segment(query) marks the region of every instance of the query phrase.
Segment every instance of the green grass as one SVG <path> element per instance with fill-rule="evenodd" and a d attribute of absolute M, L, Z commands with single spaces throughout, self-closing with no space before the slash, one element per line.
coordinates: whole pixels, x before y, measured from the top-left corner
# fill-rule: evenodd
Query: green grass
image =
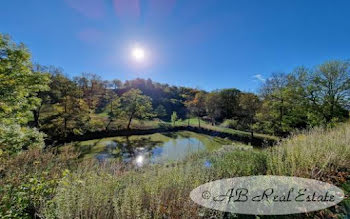
<path fill-rule="evenodd" d="M 145 120 L 141 121 L 141 120 L 134 119 L 131 124 L 131 128 L 138 129 L 145 129 L 158 128 L 164 126 L 164 125 L 168 126 L 172 126 L 174 125 L 170 122 L 165 122 L 158 119 L 150 120 Z M 246 136 L 250 137 L 251 133 L 249 132 L 237 130 L 229 128 L 226 128 L 218 125 L 214 126 L 210 123 L 201 119 L 200 121 L 201 125 L 201 127 L 212 130 L 231 134 L 235 135 Z M 191 127 L 198 127 L 198 119 L 196 118 L 189 118 L 191 119 L 182 120 L 178 120 L 175 124 L 175 126 L 187 126 L 189 123 Z M 256 133 L 254 133 L 254 136 L 266 139 L 276 140 L 280 139 L 278 137 L 264 134 Z M 106 120 L 108 116 L 106 112 L 102 112 L 104 113 L 96 114 L 96 118 L 100 118 L 101 119 Z M 118 121 L 114 122 L 118 124 Z"/>
<path fill-rule="evenodd" d="M 229 128 L 222 127 L 218 125 L 214 126 L 210 123 L 203 120 L 201 120 L 200 125 L 201 123 L 201 127 L 212 130 L 220 132 L 227 133 L 235 135 L 251 136 L 251 133 L 249 132 L 237 130 Z M 186 126 L 188 125 L 188 121 L 190 121 L 190 126 L 194 127 L 198 127 L 198 119 L 194 118 L 189 119 L 183 120 L 176 122 L 177 127 L 178 126 Z M 256 133 L 254 131 L 254 136 L 258 137 L 263 138 L 274 140 L 278 140 L 279 139 L 278 137 L 264 134 Z"/>

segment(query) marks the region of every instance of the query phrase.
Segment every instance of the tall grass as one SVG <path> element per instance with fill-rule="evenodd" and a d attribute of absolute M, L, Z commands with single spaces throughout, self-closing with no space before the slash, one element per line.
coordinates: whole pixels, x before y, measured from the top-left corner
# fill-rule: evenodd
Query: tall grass
<path fill-rule="evenodd" d="M 294 135 L 280 143 L 280 144 L 270 149 L 267 161 L 268 170 L 268 174 L 281 175 L 288 175 L 315 178 L 319 178 L 325 176 L 326 174 L 350 167 L 350 124 L 341 124 L 335 128 L 329 129 L 317 128 Z"/>
<path fill-rule="evenodd" d="M 61 180 L 52 204 L 47 210 L 55 218 L 204 218 L 228 218 L 229 214 L 200 207 L 190 200 L 189 195 L 191 190 L 204 183 L 219 179 L 231 177 L 268 174 L 298 176 L 319 179 L 323 177 L 329 177 L 338 171 L 349 171 L 350 163 L 350 124 L 344 124 L 332 129 L 323 129 L 319 128 L 294 135 L 272 148 L 264 150 L 246 149 L 242 150 L 234 146 L 224 147 L 214 152 L 203 152 L 189 156 L 188 158 L 181 162 L 162 165 L 154 165 L 139 169 L 129 169 L 120 163 L 102 165 L 98 163 L 84 164 L 77 170 L 68 174 Z M 312 215 L 297 215 L 301 218 L 316 216 Z M 323 217 L 327 217 L 333 213 L 326 213 Z"/>

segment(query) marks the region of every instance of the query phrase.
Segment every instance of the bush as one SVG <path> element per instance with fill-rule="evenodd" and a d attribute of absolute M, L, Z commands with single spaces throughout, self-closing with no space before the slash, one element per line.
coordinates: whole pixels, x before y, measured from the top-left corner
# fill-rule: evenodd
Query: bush
<path fill-rule="evenodd" d="M 113 205 L 113 198 L 115 193 L 118 189 L 118 180 L 108 173 L 102 170 L 100 171 L 86 171 L 80 172 L 80 171 L 67 175 L 61 180 L 50 211 L 46 211 L 52 215 L 46 215 L 46 217 L 59 218 L 113 218 L 114 214 Z"/>
<path fill-rule="evenodd" d="M 11 155 L 19 152 L 24 149 L 26 150 L 30 148 L 42 148 L 44 145 L 44 134 L 34 129 L 26 127 L 22 127 L 16 124 L 10 125 L 0 124 L 0 157 L 4 153 Z"/>
<path fill-rule="evenodd" d="M 43 210 L 53 197 L 54 196 L 56 187 L 64 171 L 69 168 L 73 168 L 75 164 L 74 160 L 78 155 L 72 151 L 63 151 L 59 154 L 57 154 L 52 151 L 44 152 L 40 149 L 35 148 L 21 153 L 18 156 L 2 158 L 0 166 L 0 175 L 1 179 L 0 184 L 0 218 L 32 218 L 36 216 L 41 217 Z"/>
<path fill-rule="evenodd" d="M 215 167 L 215 171 L 218 175 L 218 178 L 226 178 L 239 176 L 262 175 L 266 173 L 266 153 L 259 151 L 252 150 L 244 151 L 238 150 L 226 153 L 219 157 L 214 157 L 210 159 L 213 164 L 214 169 Z"/>
<path fill-rule="evenodd" d="M 223 123 L 222 122 L 220 126 L 224 127 L 225 128 L 237 129 L 238 127 L 238 121 L 236 120 L 230 119 L 225 120 Z"/>

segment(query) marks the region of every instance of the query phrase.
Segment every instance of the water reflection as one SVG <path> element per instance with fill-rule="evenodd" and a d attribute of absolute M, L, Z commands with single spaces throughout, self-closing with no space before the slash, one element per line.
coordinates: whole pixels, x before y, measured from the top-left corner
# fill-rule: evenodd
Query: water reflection
<path fill-rule="evenodd" d="M 122 141 L 113 140 L 105 142 L 105 150 L 96 155 L 97 159 L 102 162 L 108 159 L 121 159 L 126 163 L 131 163 L 138 167 L 141 167 L 148 164 L 160 163 L 164 163 L 170 161 L 176 161 L 185 158 L 188 154 L 200 151 L 205 149 L 204 143 L 200 140 L 194 137 L 184 136 L 172 136 L 174 139 L 171 138 L 164 142 L 158 141 L 151 141 L 151 139 L 147 138 L 136 139 L 130 140 L 129 137 L 125 137 Z"/>
<path fill-rule="evenodd" d="M 209 161 L 209 160 L 205 160 L 207 161 L 204 161 L 204 166 L 208 168 L 212 167 L 212 162 Z"/>
<path fill-rule="evenodd" d="M 144 161 L 145 159 L 143 155 L 139 155 L 135 158 L 135 162 L 138 167 L 142 167 L 144 165 Z"/>

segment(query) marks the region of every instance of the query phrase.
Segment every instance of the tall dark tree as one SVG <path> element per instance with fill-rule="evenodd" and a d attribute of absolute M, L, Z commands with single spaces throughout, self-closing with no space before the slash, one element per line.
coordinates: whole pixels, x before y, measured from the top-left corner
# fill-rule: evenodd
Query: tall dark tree
<path fill-rule="evenodd" d="M 240 122 L 242 123 L 242 127 L 249 129 L 251 133 L 251 137 L 253 138 L 253 134 L 254 128 L 253 126 L 256 121 L 256 114 L 259 109 L 261 106 L 261 102 L 258 97 L 255 94 L 251 93 L 241 93 L 240 96 L 239 100 L 239 104 L 241 111 L 241 117 Z"/>
<path fill-rule="evenodd" d="M 220 118 L 222 111 L 221 107 L 220 105 L 222 100 L 220 94 L 217 92 L 212 92 L 207 94 L 205 100 L 206 112 L 211 121 L 211 125 L 215 125 L 217 119 Z"/>
<path fill-rule="evenodd" d="M 239 114 L 239 96 L 241 92 L 237 89 L 233 89 L 224 89 L 219 91 L 219 93 L 221 101 L 221 105 L 220 105 L 222 112 L 222 119 L 227 119 L 238 118 Z"/>

